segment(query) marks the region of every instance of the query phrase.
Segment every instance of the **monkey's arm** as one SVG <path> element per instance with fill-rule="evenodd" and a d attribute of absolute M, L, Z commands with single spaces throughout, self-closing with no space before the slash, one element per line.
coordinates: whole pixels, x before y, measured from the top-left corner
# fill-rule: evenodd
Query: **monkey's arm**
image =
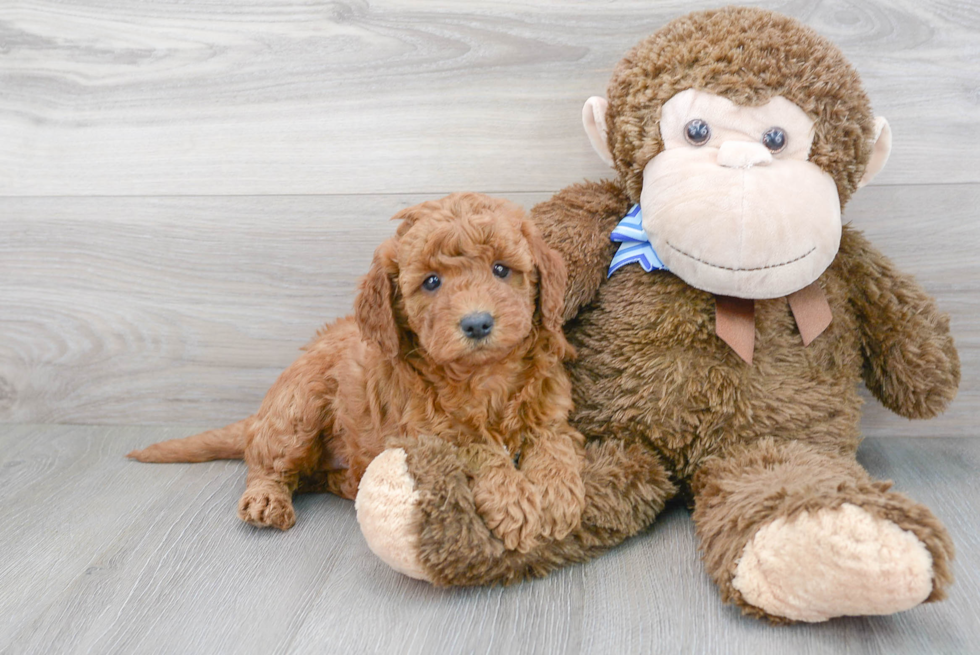
<path fill-rule="evenodd" d="M 867 387 L 887 408 L 907 418 L 928 418 L 941 413 L 956 394 L 960 379 L 960 362 L 949 328 L 949 316 L 939 311 L 935 302 L 910 275 L 902 273 L 858 232 L 845 226 L 841 242 L 841 254 L 845 256 L 851 288 L 851 301 L 859 320 L 863 353 L 865 358 L 863 376 Z"/>
<path fill-rule="evenodd" d="M 565 322 L 575 316 L 581 307 L 591 301 L 606 276 L 607 270 L 618 245 L 608 239 L 613 229 L 629 210 L 631 202 L 619 185 L 610 181 L 587 182 L 566 187 L 549 199 L 532 208 L 531 215 L 540 228 L 547 243 L 561 254 L 567 267 L 568 275 L 565 297 Z"/>

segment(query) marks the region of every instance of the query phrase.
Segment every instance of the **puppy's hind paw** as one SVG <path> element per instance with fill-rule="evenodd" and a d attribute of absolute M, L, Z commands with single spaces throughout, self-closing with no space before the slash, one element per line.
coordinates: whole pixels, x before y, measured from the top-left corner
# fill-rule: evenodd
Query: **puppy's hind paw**
<path fill-rule="evenodd" d="M 296 520 L 295 513 L 290 496 L 282 490 L 268 486 L 256 488 L 248 488 L 240 499 L 238 514 L 242 520 L 257 527 L 274 527 L 282 530 L 286 530 L 292 527 Z"/>

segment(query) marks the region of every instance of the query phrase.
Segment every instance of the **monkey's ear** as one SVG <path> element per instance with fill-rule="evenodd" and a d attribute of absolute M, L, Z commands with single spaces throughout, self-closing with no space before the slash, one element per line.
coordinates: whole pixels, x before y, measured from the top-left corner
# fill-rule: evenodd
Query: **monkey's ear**
<path fill-rule="evenodd" d="M 864 173 L 858 184 L 858 189 L 869 183 L 883 168 L 889 156 L 891 148 L 891 132 L 890 127 L 887 121 L 884 117 L 879 116 L 875 118 L 875 141 L 870 158 Z"/>
<path fill-rule="evenodd" d="M 593 96 L 586 101 L 582 113 L 583 123 L 585 130 L 594 149 L 602 160 L 610 167 L 614 167 L 613 158 L 607 142 L 607 134 L 606 115 L 608 107 L 608 102 L 604 97 Z"/>
<path fill-rule="evenodd" d="M 394 358 L 399 352 L 400 339 L 394 312 L 395 292 L 394 288 L 396 283 L 392 271 L 395 267 L 393 259 L 394 239 L 389 239 L 376 250 L 369 273 L 362 279 L 358 296 L 355 301 L 355 320 L 364 339 L 376 343 L 387 357 Z"/>

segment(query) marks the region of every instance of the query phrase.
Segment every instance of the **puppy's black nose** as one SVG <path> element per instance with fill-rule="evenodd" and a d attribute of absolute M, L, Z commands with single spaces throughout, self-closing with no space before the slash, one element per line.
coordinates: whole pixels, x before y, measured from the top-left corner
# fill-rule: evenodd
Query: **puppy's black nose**
<path fill-rule="evenodd" d="M 460 320 L 460 327 L 467 338 L 475 340 L 481 339 L 490 334 L 493 326 L 493 318 L 489 313 L 485 312 L 467 314 Z"/>

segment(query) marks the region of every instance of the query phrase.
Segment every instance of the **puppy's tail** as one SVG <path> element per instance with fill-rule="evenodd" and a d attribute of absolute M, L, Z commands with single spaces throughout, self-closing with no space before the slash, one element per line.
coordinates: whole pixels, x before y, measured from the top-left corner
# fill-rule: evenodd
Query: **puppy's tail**
<path fill-rule="evenodd" d="M 202 462 L 223 459 L 243 459 L 247 429 L 252 420 L 252 416 L 224 427 L 200 433 L 189 437 L 159 442 L 141 450 L 135 450 L 127 454 L 127 457 L 143 462 L 161 463 L 168 462 Z"/>

